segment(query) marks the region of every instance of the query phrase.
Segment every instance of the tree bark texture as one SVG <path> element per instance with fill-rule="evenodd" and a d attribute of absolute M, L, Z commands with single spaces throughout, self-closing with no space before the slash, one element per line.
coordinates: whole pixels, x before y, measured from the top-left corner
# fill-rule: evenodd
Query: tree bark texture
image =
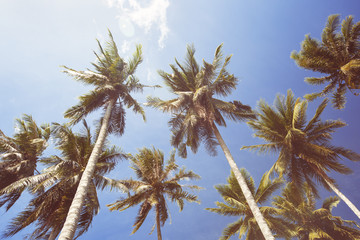
<path fill-rule="evenodd" d="M 324 179 L 329 186 L 338 196 L 341 200 L 343 200 L 354 213 L 360 220 L 360 212 L 356 206 L 343 194 L 342 194 L 336 186 L 325 178 Z"/>
<path fill-rule="evenodd" d="M 158 205 L 157 203 L 156 210 L 156 220 L 157 230 L 157 234 L 158 240 L 162 240 L 161 230 L 160 215 L 160 210 Z"/>
<path fill-rule="evenodd" d="M 107 135 L 107 131 L 111 114 L 112 109 L 115 103 L 115 100 L 110 100 L 106 109 L 103 119 L 99 134 L 85 169 L 80 180 L 78 187 L 73 200 L 66 218 L 66 220 L 59 236 L 59 240 L 72 240 L 75 234 L 81 211 L 87 192 L 89 186 L 92 179 L 96 164 L 101 153 Z"/>
<path fill-rule="evenodd" d="M 236 164 L 229 150 L 215 124 L 213 124 L 213 127 L 214 133 L 218 141 L 233 172 L 238 182 L 247 202 L 261 231 L 263 235 L 266 240 L 275 240 L 270 229 L 261 213 L 259 208 L 244 178 Z"/>

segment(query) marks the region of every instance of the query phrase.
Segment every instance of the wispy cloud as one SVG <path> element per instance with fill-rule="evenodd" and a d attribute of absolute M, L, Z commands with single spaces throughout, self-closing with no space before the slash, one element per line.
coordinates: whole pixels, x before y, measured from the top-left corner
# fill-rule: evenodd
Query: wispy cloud
<path fill-rule="evenodd" d="M 147 70 L 147 81 L 150 82 L 154 82 L 155 77 L 153 72 L 149 67 Z"/>
<path fill-rule="evenodd" d="M 129 42 L 125 40 L 124 42 L 123 40 L 123 43 L 121 47 L 121 52 L 124 53 L 128 52 L 130 48 L 130 43 Z"/>
<path fill-rule="evenodd" d="M 96 20 L 94 18 L 93 20 L 93 24 L 94 22 L 95 29 L 97 33 L 97 39 L 101 42 L 105 41 L 104 40 L 104 36 L 100 33 L 98 25 Z"/>
<path fill-rule="evenodd" d="M 165 47 L 165 43 L 164 43 L 169 31 L 167 24 L 166 12 L 169 5 L 169 0 L 150 0 L 150 2 L 145 3 L 139 0 L 106 0 L 108 6 L 117 8 L 119 11 L 118 19 L 120 28 L 124 35 L 130 37 L 134 35 L 134 24 L 141 28 L 147 33 L 154 28 L 160 31 L 160 35 L 158 39 L 158 43 L 161 48 Z"/>

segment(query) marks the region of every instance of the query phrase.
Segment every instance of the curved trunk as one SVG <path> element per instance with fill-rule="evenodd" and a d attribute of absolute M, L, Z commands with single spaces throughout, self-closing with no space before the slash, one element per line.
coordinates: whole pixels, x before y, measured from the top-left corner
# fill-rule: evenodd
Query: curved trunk
<path fill-rule="evenodd" d="M 115 103 L 115 100 L 111 100 L 108 104 L 97 139 L 85 169 L 80 180 L 78 187 L 68 213 L 63 227 L 58 240 L 72 240 L 75 234 L 83 203 L 91 180 L 95 169 L 96 164 L 100 155 L 107 135 L 107 131 L 112 109 Z"/>
<path fill-rule="evenodd" d="M 158 207 L 158 204 L 156 207 L 156 220 L 157 230 L 157 234 L 158 240 L 162 240 L 161 229 L 160 217 L 160 213 L 159 213 L 160 211 Z"/>
<path fill-rule="evenodd" d="M 243 176 L 239 170 L 232 156 L 215 124 L 213 124 L 213 127 L 214 133 L 218 141 L 233 172 L 238 182 L 247 202 L 261 231 L 263 235 L 266 240 L 275 240 L 275 239 L 272 234 L 270 229 L 261 213 L 259 208 L 250 190 L 247 185 L 245 180 Z"/>

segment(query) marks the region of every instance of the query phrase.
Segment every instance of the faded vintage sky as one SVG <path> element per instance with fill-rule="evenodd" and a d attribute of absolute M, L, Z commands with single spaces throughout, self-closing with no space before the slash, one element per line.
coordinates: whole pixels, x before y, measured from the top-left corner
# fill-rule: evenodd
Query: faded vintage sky
<path fill-rule="evenodd" d="M 92 50 L 97 50 L 96 38 L 103 43 L 108 38 L 107 29 L 111 30 L 124 58 L 128 58 L 135 49 L 135 44 L 142 44 L 144 60 L 136 74 L 144 84 L 164 84 L 157 73 L 159 69 L 169 71 L 175 57 L 181 62 L 184 58 L 187 44 L 194 44 L 198 61 L 211 60 L 217 45 L 224 43 L 224 55 L 234 54 L 228 69 L 240 79 L 237 90 L 227 99 L 238 100 L 255 107 L 258 100 L 264 99 L 271 104 L 278 93 L 285 94 L 290 87 L 298 98 L 315 89 L 303 82 L 304 77 L 315 75 L 297 67 L 290 57 L 291 51 L 298 50 L 306 33 L 318 39 L 329 15 L 339 13 L 342 19 L 349 15 L 354 15 L 356 21 L 360 21 L 360 4 L 358 0 L 341 1 L 331 0 L 304 1 L 264 0 L 247 1 L 243 0 L 214 1 L 196 0 L 50 0 L 2 0 L 0 7 L 0 114 L 0 129 L 10 136 L 14 133 L 14 120 L 24 113 L 31 114 L 37 122 L 64 122 L 63 113 L 69 107 L 77 103 L 77 97 L 90 90 L 63 73 L 60 66 L 64 65 L 79 70 L 91 69 L 91 62 L 95 60 Z M 225 182 L 231 171 L 220 149 L 217 157 L 210 157 L 201 146 L 197 155 L 190 154 L 187 159 L 178 158 L 178 164 L 183 165 L 202 176 L 202 180 L 193 183 L 206 188 L 198 193 L 202 204 L 186 204 L 183 212 L 179 213 L 177 206 L 169 202 L 172 221 L 168 221 L 163 228 L 163 239 L 170 240 L 190 239 L 201 240 L 218 239 L 222 231 L 234 218 L 221 216 L 205 211 L 205 207 L 215 207 L 214 202 L 221 199 L 212 186 Z M 151 214 L 136 234 L 130 235 L 138 208 L 134 208 L 121 212 L 109 212 L 105 205 L 120 197 L 121 193 L 104 191 L 99 193 L 101 208 L 99 215 L 95 217 L 91 229 L 79 239 L 89 240 L 146 239 L 156 239 L 156 233 L 149 236 L 155 217 Z M 169 143 L 170 133 L 167 125 L 168 115 L 146 108 L 147 122 L 143 123 L 142 118 L 128 111 L 126 133 L 121 137 L 110 137 L 111 143 L 118 145 L 126 152 L 135 153 L 137 148 L 153 146 L 160 149 L 168 156 L 172 148 Z M 261 156 L 245 151 L 240 151 L 241 146 L 261 142 L 252 137 L 252 131 L 244 124 L 229 123 L 228 128 L 219 128 L 238 165 L 247 169 L 258 183 L 263 173 L 271 167 L 276 155 Z M 334 143 L 360 152 L 359 98 L 348 94 L 348 102 L 345 109 L 341 111 L 328 107 L 323 114 L 323 119 L 343 119 L 348 125 L 334 134 Z M 360 170 L 359 164 L 344 162 L 353 169 L 354 173 L 347 176 L 333 175 L 343 192 L 360 208 L 360 192 L 358 188 Z M 7 223 L 27 204 L 29 198 L 25 197 L 8 212 L 0 209 L 0 231 L 4 230 Z M 146 96 L 151 95 L 166 98 L 171 97 L 166 88 L 158 89 L 149 88 L 135 97 L 141 102 L 145 102 Z M 126 162 L 122 162 L 110 176 L 119 179 L 133 176 Z M 340 203 L 333 213 L 348 219 L 356 219 L 344 204 Z M 14 240 L 21 239 L 36 226 L 32 226 L 13 237 Z M 98 111 L 88 118 L 90 124 L 100 116 Z M 310 117 L 319 100 L 310 104 Z M 322 191 L 322 200 L 334 193 Z M 51 148 L 46 154 L 53 154 Z"/>

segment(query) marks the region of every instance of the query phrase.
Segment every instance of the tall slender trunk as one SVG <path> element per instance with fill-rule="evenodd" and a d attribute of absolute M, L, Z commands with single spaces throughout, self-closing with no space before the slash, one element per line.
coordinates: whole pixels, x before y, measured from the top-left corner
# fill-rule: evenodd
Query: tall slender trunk
<path fill-rule="evenodd" d="M 160 215 L 160 211 L 158 203 L 156 206 L 156 220 L 157 230 L 157 234 L 158 240 L 162 240 L 161 230 Z"/>
<path fill-rule="evenodd" d="M 213 124 L 213 127 L 214 133 L 218 141 L 233 172 L 238 182 L 247 202 L 261 231 L 263 235 L 266 240 L 275 240 L 275 239 L 272 234 L 270 229 L 261 213 L 259 208 L 243 176 L 239 170 L 229 150 L 222 137 L 215 124 Z"/>
<path fill-rule="evenodd" d="M 110 100 L 106 109 L 103 119 L 99 134 L 85 169 L 80 180 L 78 187 L 66 218 L 66 220 L 59 236 L 59 240 L 72 240 L 75 234 L 80 215 L 81 209 L 91 180 L 95 169 L 96 164 L 100 155 L 107 135 L 107 131 L 111 114 L 112 109 L 115 103 L 115 100 Z"/>
<path fill-rule="evenodd" d="M 340 191 L 330 180 L 329 181 L 327 175 L 323 172 L 317 171 L 324 180 L 332 190 L 336 193 L 339 198 L 345 202 L 349 208 L 353 211 L 356 216 L 360 219 L 360 212 L 356 206 L 342 193 Z"/>
<path fill-rule="evenodd" d="M 356 206 L 343 194 L 342 194 L 339 190 L 334 184 L 330 182 L 325 179 L 325 180 L 331 189 L 338 195 L 341 200 L 343 200 L 354 213 L 360 220 L 360 212 Z"/>

